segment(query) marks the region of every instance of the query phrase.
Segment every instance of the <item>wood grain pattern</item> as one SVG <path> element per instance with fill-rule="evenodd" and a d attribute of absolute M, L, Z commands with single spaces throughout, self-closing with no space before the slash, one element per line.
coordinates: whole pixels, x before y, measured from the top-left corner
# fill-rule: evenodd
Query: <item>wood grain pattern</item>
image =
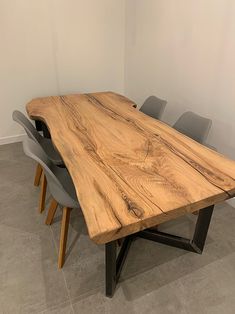
<path fill-rule="evenodd" d="M 40 164 L 37 164 L 37 165 L 34 181 L 34 186 L 39 186 L 41 177 L 43 170 Z"/>
<path fill-rule="evenodd" d="M 39 212 L 42 213 L 44 211 L 45 207 L 45 203 L 47 187 L 47 180 L 44 172 L 43 170 L 42 177 L 41 188 L 39 200 Z"/>
<path fill-rule="evenodd" d="M 66 207 L 63 208 L 61 227 L 60 242 L 59 250 L 58 263 L 58 268 L 62 268 L 64 264 L 66 251 L 67 240 L 69 224 L 70 216 L 71 209 Z"/>
<path fill-rule="evenodd" d="M 48 210 L 47 218 L 46 219 L 45 224 L 50 225 L 52 224 L 58 205 L 58 202 L 54 199 L 52 199 L 50 206 Z"/>
<path fill-rule="evenodd" d="M 178 132 L 164 123 L 154 119 L 133 108 L 134 103 L 123 96 L 110 92 L 102 93 L 80 94 L 57 97 L 38 98 L 31 101 L 26 107 L 30 118 L 43 120 L 49 128 L 53 142 L 60 153 L 72 177 L 85 219 L 90 237 L 97 243 L 105 243 L 175 218 L 188 212 L 192 212 L 235 196 L 235 162 L 207 148 Z"/>

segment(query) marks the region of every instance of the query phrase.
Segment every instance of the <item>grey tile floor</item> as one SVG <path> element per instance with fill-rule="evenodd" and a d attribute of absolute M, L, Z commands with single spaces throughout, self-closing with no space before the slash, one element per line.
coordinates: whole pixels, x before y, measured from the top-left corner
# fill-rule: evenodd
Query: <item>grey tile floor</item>
<path fill-rule="evenodd" d="M 195 313 L 226 314 L 235 313 L 235 209 L 227 204 L 218 205 L 215 209 L 207 242 L 203 255 L 199 255 L 168 247 L 145 240 L 136 240 L 132 246 L 123 270 L 121 281 L 113 298 L 109 299 L 104 296 L 104 247 L 96 245 L 89 240 L 82 215 L 77 209 L 73 211 L 69 232 L 67 261 L 62 271 L 57 269 L 57 255 L 60 227 L 61 212 L 59 211 L 54 223 L 50 228 L 44 224 L 45 214 L 40 215 L 37 211 L 39 189 L 32 185 L 35 167 L 35 163 L 23 155 L 21 143 L 8 145 L 0 146 L 0 313 L 47 313 L 65 314 L 72 313 L 97 313 L 126 313 L 131 314 L 138 313 L 157 313 L 164 314 L 173 313 L 191 314 Z M 162 225 L 161 229 L 188 236 L 192 232 L 195 216 L 190 216 Z M 46 203 L 50 201 L 49 194 Z"/>

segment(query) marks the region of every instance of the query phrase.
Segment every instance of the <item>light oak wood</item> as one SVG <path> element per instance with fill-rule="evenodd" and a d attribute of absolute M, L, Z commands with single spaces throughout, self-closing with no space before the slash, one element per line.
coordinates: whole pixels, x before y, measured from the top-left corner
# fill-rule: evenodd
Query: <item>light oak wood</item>
<path fill-rule="evenodd" d="M 45 202 L 47 186 L 47 180 L 45 175 L 43 171 L 42 177 L 41 188 L 39 200 L 39 212 L 42 213 L 44 211 L 45 207 Z"/>
<path fill-rule="evenodd" d="M 65 258 L 66 248 L 68 231 L 69 225 L 70 215 L 71 209 L 66 207 L 64 207 L 63 210 L 61 226 L 60 244 L 59 251 L 58 264 L 58 268 L 62 268 L 64 264 Z"/>
<path fill-rule="evenodd" d="M 86 222 L 90 238 L 97 243 L 106 243 L 144 229 L 192 212 L 235 196 L 235 162 L 181 134 L 169 126 L 160 121 L 156 120 L 133 108 L 133 102 L 123 96 L 110 92 L 102 93 L 80 94 L 57 97 L 38 98 L 31 101 L 27 106 L 28 115 L 34 119 L 39 119 L 45 122 L 49 128 L 53 142 L 63 159 L 72 177 Z"/>
<path fill-rule="evenodd" d="M 43 170 L 40 164 L 38 164 L 36 170 L 34 181 L 34 186 L 39 186 L 42 173 Z"/>
<path fill-rule="evenodd" d="M 47 218 L 46 219 L 45 224 L 50 225 L 52 224 L 58 205 L 58 202 L 54 199 L 52 199 L 50 206 L 48 210 Z"/>

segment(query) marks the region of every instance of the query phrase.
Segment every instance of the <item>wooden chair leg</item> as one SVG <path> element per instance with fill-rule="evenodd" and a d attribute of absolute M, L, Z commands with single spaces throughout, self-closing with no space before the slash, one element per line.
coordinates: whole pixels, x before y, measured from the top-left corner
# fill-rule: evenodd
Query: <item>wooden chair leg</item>
<path fill-rule="evenodd" d="M 36 170 L 34 181 L 34 186 L 39 186 L 40 181 L 43 170 L 40 164 L 38 163 Z"/>
<path fill-rule="evenodd" d="M 46 177 L 44 173 L 44 171 L 42 175 L 42 180 L 41 189 L 39 203 L 39 212 L 42 213 L 45 208 L 45 200 L 46 196 L 47 182 Z"/>
<path fill-rule="evenodd" d="M 64 207 L 63 210 L 62 220 L 61 227 L 60 244 L 58 262 L 58 267 L 61 268 L 63 267 L 65 259 L 66 246 L 67 242 L 68 228 L 69 227 L 70 213 L 71 209 L 67 207 Z"/>
<path fill-rule="evenodd" d="M 54 199 L 52 199 L 48 212 L 47 217 L 45 223 L 45 224 L 50 225 L 51 225 L 55 215 L 57 207 L 58 207 L 58 202 Z"/>

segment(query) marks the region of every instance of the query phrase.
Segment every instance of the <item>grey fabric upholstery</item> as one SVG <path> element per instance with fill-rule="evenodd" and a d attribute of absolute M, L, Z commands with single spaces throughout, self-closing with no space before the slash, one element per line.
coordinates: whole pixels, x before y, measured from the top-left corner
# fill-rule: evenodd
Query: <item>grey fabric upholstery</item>
<path fill-rule="evenodd" d="M 198 142 L 203 144 L 205 141 L 207 137 L 210 130 L 212 124 L 212 120 L 201 116 L 194 113 L 190 111 L 183 113 L 173 126 L 176 130 L 184 134 Z"/>
<path fill-rule="evenodd" d="M 207 143 L 203 143 L 204 145 L 205 146 L 211 149 L 211 150 L 218 151 L 217 148 Z"/>
<path fill-rule="evenodd" d="M 74 208 L 80 208 L 80 206 L 76 194 L 75 188 L 70 175 L 66 168 L 62 168 L 54 164 L 47 156 L 44 151 L 39 144 L 31 139 L 29 138 L 23 141 L 23 149 L 25 154 L 36 161 L 41 165 L 44 170 L 47 180 L 50 191 L 53 197 L 57 202 L 65 207 Z"/>
<path fill-rule="evenodd" d="M 58 165 L 63 165 L 63 162 L 58 152 L 53 145 L 51 139 L 43 137 L 40 134 L 35 128 L 26 116 L 21 112 L 17 110 L 15 110 L 12 115 L 13 120 L 20 124 L 23 127 L 29 138 L 40 144 L 50 160 L 55 164 Z"/>
<path fill-rule="evenodd" d="M 167 101 L 161 99 L 156 97 L 157 96 L 151 96 L 147 98 L 143 104 L 140 109 L 140 111 L 156 119 L 160 119 L 165 109 L 167 102 Z"/>

